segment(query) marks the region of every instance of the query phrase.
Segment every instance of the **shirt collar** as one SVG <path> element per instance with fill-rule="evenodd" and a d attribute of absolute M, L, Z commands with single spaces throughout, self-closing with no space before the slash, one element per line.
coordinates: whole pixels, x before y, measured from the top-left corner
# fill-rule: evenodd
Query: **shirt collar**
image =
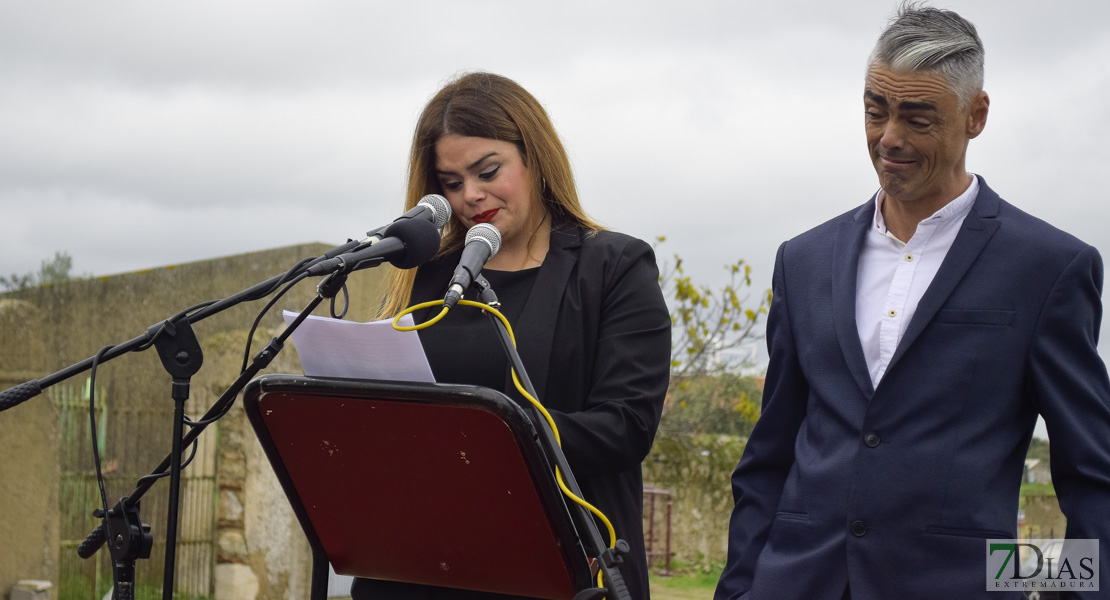
<path fill-rule="evenodd" d="M 963 218 L 968 214 L 976 199 L 979 191 L 978 177 L 969 173 L 971 181 L 967 189 L 960 195 L 948 203 L 922 222 L 933 221 L 943 222 Z M 885 191 L 880 188 L 874 199 L 875 207 L 873 221 L 874 230 L 884 234 L 888 232 L 881 210 L 882 205 L 886 197 Z"/>

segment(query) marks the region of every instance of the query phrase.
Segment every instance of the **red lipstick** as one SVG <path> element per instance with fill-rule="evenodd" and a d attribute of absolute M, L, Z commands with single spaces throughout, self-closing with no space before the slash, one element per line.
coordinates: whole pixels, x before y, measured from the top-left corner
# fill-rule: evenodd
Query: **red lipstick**
<path fill-rule="evenodd" d="M 471 219 L 477 223 L 486 223 L 492 220 L 496 216 L 500 209 L 492 209 L 479 214 Z"/>

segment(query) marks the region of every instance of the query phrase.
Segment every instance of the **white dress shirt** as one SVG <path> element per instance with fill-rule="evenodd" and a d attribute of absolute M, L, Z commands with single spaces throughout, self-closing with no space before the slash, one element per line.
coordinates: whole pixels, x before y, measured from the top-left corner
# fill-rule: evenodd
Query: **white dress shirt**
<path fill-rule="evenodd" d="M 856 302 L 856 319 L 858 331 L 873 386 L 877 387 L 922 297 L 936 275 L 979 191 L 978 179 L 972 175 L 970 185 L 961 195 L 918 224 L 911 239 L 904 243 L 888 232 L 881 209 L 886 196 L 881 188 L 875 197 L 874 221 L 861 250 L 857 273 Z"/>

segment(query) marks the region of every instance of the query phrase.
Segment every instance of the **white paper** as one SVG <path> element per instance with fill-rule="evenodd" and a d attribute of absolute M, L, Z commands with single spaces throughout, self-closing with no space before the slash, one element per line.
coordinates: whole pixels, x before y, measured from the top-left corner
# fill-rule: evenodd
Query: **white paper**
<path fill-rule="evenodd" d="M 415 331 L 401 332 L 393 329 L 391 319 L 361 323 L 309 315 L 290 337 L 300 358 L 305 375 L 314 376 L 428 382 L 435 381 L 418 335 Z M 287 325 L 296 318 L 297 313 L 283 310 L 283 316 Z M 412 315 L 405 315 L 400 321 L 400 325 L 413 326 Z"/>

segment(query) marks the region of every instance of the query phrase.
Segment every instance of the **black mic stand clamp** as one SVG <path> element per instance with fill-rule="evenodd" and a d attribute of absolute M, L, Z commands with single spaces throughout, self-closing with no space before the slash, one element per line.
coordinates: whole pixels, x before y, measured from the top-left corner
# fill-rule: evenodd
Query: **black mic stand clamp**
<path fill-rule="evenodd" d="M 620 599 L 631 598 L 619 567 L 624 563 L 623 555 L 630 552 L 630 545 L 624 539 L 618 539 L 614 547 L 605 549 L 599 556 L 599 569 L 606 574 L 605 581 L 606 588 L 594 588 L 583 590 L 576 594 L 573 600 L 599 600 L 603 598 L 614 599 Z"/>
<path fill-rule="evenodd" d="M 118 600 L 134 600 L 135 564 L 137 559 L 146 559 L 150 557 L 153 543 L 150 525 L 141 522 L 139 514 L 139 501 L 129 506 L 128 497 L 124 497 L 107 513 L 108 527 L 112 539 L 106 540 L 113 563 L 115 573 L 113 596 Z M 93 512 L 94 517 L 101 518 L 105 516 L 103 509 L 98 509 Z M 86 540 L 82 546 L 90 542 Z"/>
<path fill-rule="evenodd" d="M 317 287 L 318 296 L 323 299 L 330 299 L 335 297 L 342 289 L 347 279 L 348 271 L 341 269 L 333 272 L 321 280 Z M 383 261 L 378 260 L 371 266 L 376 266 Z"/>
<path fill-rule="evenodd" d="M 501 309 L 501 304 L 494 291 L 486 278 L 483 275 L 479 274 L 473 278 L 471 286 L 477 290 L 478 298 L 479 302 L 497 310 Z"/>

